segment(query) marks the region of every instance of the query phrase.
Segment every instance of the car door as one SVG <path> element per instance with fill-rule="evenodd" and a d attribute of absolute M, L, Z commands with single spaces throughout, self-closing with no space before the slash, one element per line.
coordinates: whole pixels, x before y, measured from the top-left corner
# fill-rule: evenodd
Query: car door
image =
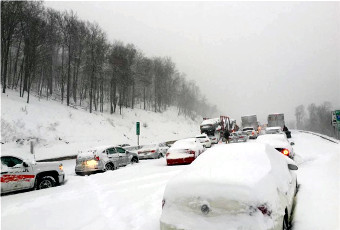
<path fill-rule="evenodd" d="M 34 186 L 35 176 L 32 166 L 25 163 L 24 162 L 23 160 L 16 157 L 8 156 L 3 156 L 5 157 L 1 157 L 1 191 L 3 192 L 7 192 L 19 190 L 32 188 Z"/>
<path fill-rule="evenodd" d="M 117 151 L 119 155 L 119 158 L 120 166 L 125 166 L 127 165 L 129 161 L 128 160 L 128 153 L 127 155 L 126 150 L 120 147 L 116 147 Z"/>
<path fill-rule="evenodd" d="M 119 165 L 119 154 L 115 148 L 113 147 L 106 149 L 106 151 L 108 158 L 110 162 L 113 162 L 116 167 L 119 167 L 120 163 Z"/>

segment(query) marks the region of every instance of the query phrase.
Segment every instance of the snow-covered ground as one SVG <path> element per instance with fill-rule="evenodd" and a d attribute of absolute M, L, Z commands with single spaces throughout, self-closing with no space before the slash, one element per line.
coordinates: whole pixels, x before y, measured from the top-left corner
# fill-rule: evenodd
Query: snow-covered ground
<path fill-rule="evenodd" d="M 64 161 L 65 169 L 67 176 L 67 183 L 61 186 L 50 189 L 15 194 L 1 197 L 1 229 L 12 230 L 22 229 L 29 230 L 42 229 L 46 230 L 55 229 L 115 229 L 124 230 L 139 229 L 148 230 L 159 229 L 159 220 L 161 213 L 161 205 L 164 189 L 167 181 L 175 175 L 182 173 L 184 169 L 191 166 L 166 166 L 165 159 L 148 160 L 113 171 L 82 177 L 74 175 L 75 160 Z M 298 193 L 293 225 L 293 230 L 336 230 L 340 229 L 339 195 L 340 191 L 339 185 L 340 181 L 339 163 L 340 145 L 310 134 L 292 132 L 299 168 L 297 172 L 300 188 Z"/>
<path fill-rule="evenodd" d="M 26 102 L 26 97 L 22 98 L 18 97 L 18 92 L 7 90 L 7 93 L 1 95 L 1 132 L 2 152 L 9 154 L 21 154 L 28 153 L 30 149 L 30 140 L 36 141 L 35 154 L 37 160 L 66 156 L 77 155 L 78 151 L 82 151 L 96 146 L 107 145 L 113 145 L 125 143 L 132 145 L 137 145 L 136 126 L 136 122 L 139 121 L 141 126 L 140 144 L 148 144 L 195 136 L 200 133 L 199 126 L 201 120 L 198 116 L 196 122 L 183 116 L 178 116 L 178 112 L 175 108 L 171 108 L 165 112 L 161 113 L 156 113 L 139 109 L 132 110 L 124 108 L 122 115 L 116 114 L 93 112 L 92 114 L 82 109 L 75 109 L 62 104 L 56 101 L 43 99 L 39 100 L 37 97 L 31 96 L 29 105 Z"/>

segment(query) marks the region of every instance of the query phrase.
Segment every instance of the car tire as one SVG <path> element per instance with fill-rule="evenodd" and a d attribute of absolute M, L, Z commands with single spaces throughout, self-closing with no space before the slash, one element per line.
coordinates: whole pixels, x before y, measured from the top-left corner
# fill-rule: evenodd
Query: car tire
<path fill-rule="evenodd" d="M 36 188 L 38 190 L 48 188 L 54 187 L 56 184 L 56 180 L 51 176 L 43 176 L 43 177 L 38 179 L 38 182 Z"/>
<path fill-rule="evenodd" d="M 116 169 L 114 165 L 111 163 L 107 163 L 105 166 L 105 171 L 112 171 Z"/>
<path fill-rule="evenodd" d="M 131 160 L 131 164 L 138 163 L 139 163 L 139 161 L 137 157 L 133 157 Z"/>

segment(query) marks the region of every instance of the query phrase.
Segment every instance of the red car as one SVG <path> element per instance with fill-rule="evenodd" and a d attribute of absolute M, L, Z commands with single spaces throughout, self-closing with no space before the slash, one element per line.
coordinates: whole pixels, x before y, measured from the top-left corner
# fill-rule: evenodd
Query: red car
<path fill-rule="evenodd" d="M 200 154 L 204 152 L 205 149 L 198 139 L 194 138 L 187 138 L 189 139 L 185 139 L 177 141 L 173 144 L 171 148 L 169 148 L 167 153 L 166 156 L 167 165 L 185 164 L 189 164 L 195 160 Z"/>

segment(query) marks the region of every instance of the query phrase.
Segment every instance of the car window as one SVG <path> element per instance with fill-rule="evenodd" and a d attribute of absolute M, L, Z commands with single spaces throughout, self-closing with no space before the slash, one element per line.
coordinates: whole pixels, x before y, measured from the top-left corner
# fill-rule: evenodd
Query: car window
<path fill-rule="evenodd" d="M 23 161 L 17 158 L 13 157 L 2 157 L 1 160 L 2 165 L 6 165 L 8 167 L 14 167 L 15 165 L 22 164 L 23 162 Z"/>
<path fill-rule="evenodd" d="M 125 153 L 126 152 L 125 149 L 119 147 L 115 148 L 117 149 L 118 153 Z"/>
<path fill-rule="evenodd" d="M 107 151 L 108 154 L 113 154 L 117 153 L 116 149 L 114 148 L 111 148 L 107 149 Z"/>

